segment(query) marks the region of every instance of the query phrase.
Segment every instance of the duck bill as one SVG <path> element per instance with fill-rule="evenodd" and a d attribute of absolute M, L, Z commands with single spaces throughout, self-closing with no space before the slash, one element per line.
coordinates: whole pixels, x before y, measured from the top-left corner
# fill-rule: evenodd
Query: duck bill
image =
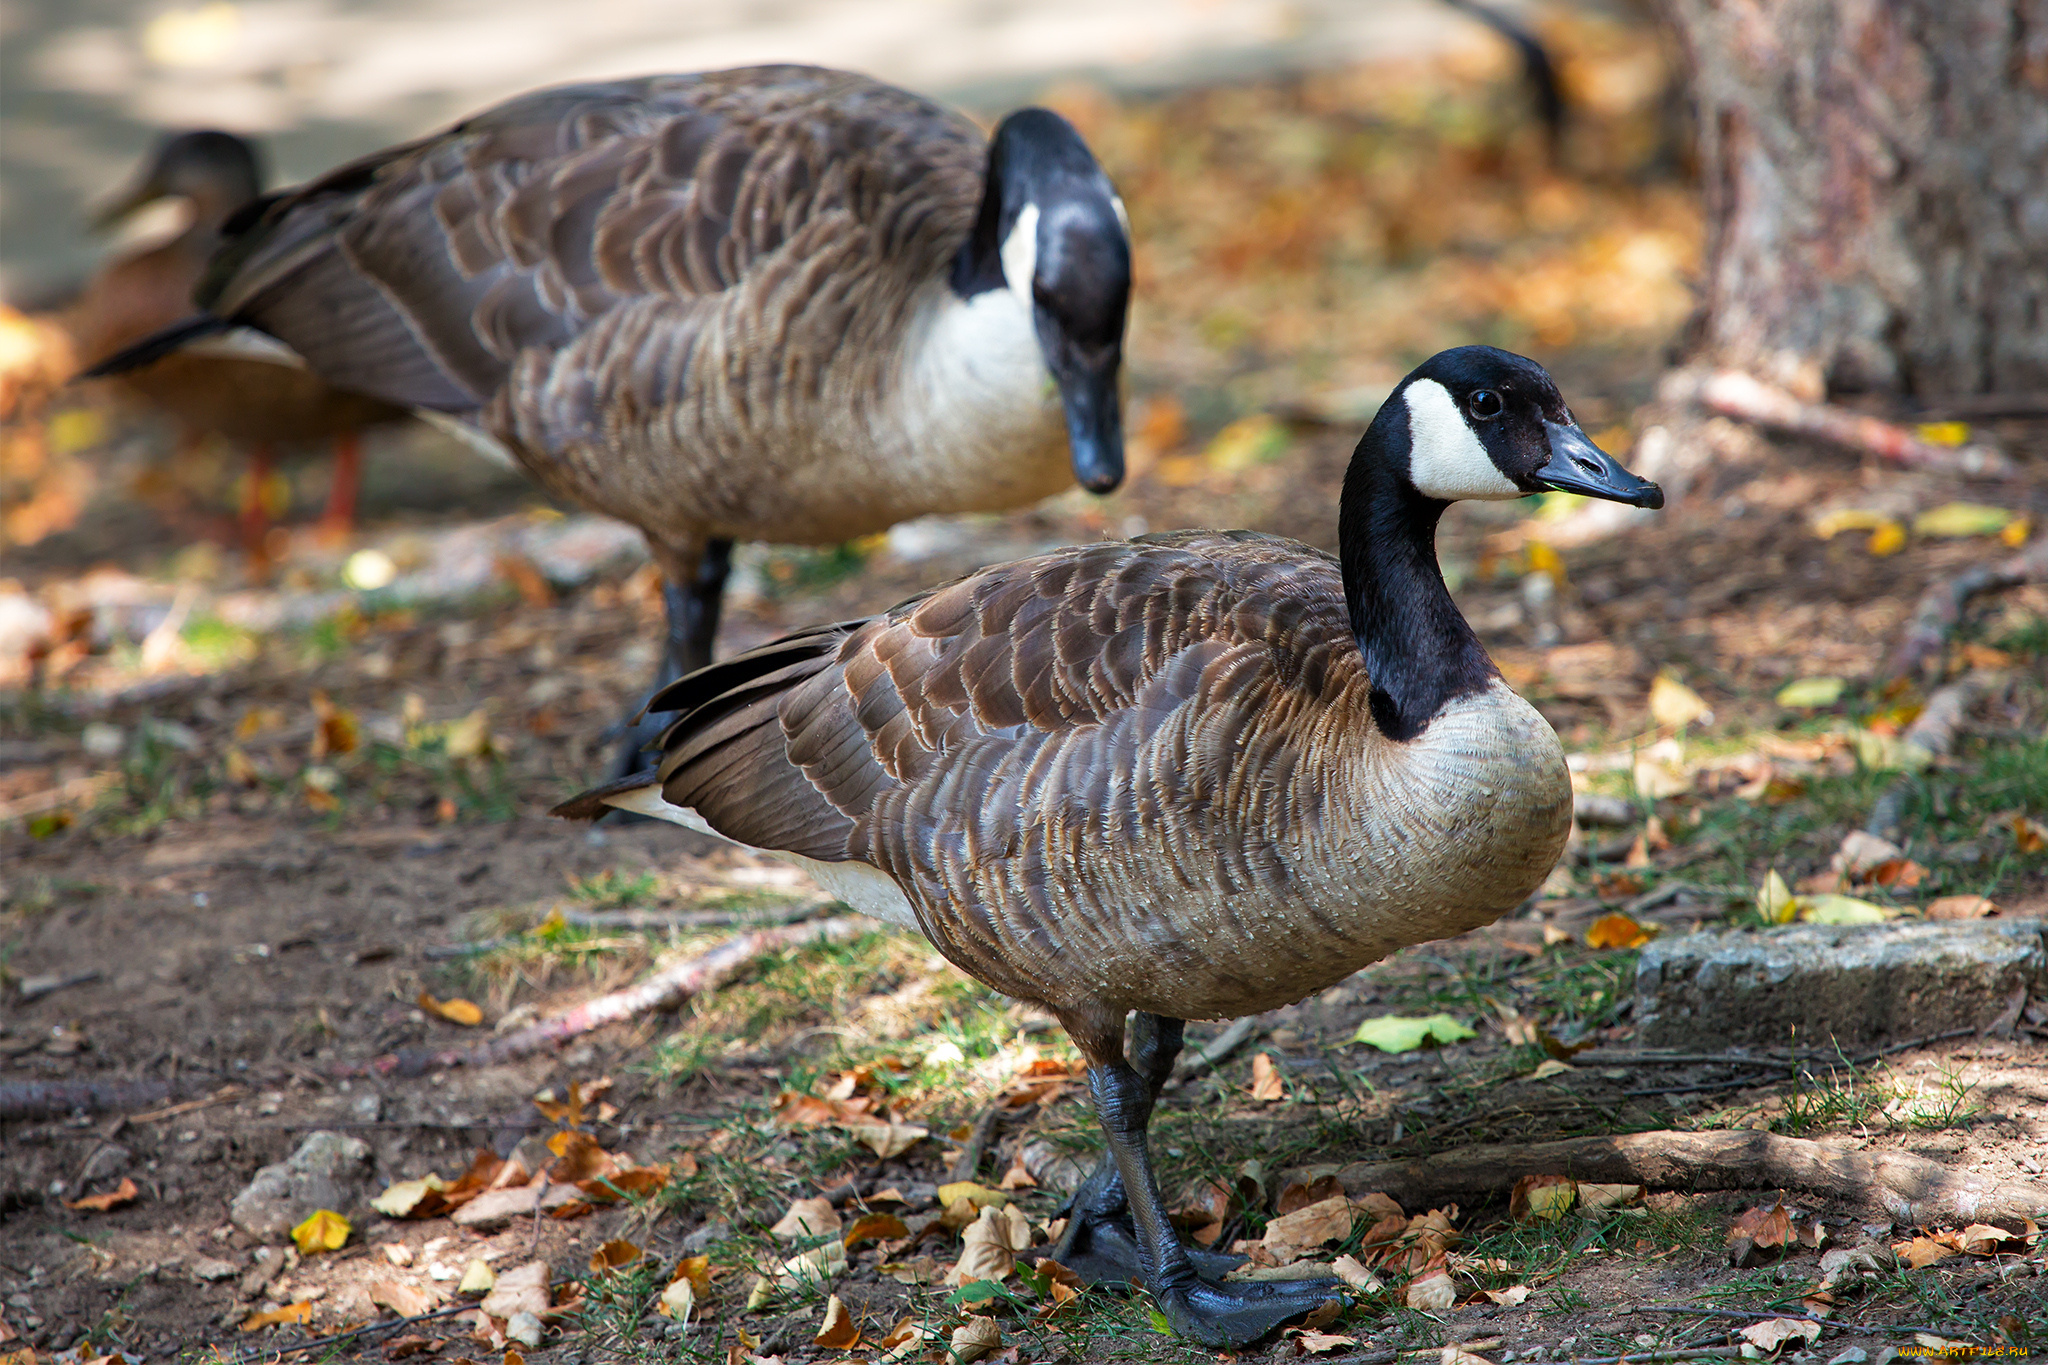
<path fill-rule="evenodd" d="M 1664 504 L 1664 495 L 1658 484 L 1638 477 L 1593 443 L 1577 425 L 1545 422 L 1544 426 L 1552 458 L 1535 473 L 1538 480 L 1550 488 L 1649 509 L 1660 509 Z"/>

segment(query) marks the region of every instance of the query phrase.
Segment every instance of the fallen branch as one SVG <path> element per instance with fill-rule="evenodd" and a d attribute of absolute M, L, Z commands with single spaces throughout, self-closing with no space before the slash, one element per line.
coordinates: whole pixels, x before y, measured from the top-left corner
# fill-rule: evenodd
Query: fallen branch
<path fill-rule="evenodd" d="M 1833 1144 L 1744 1130 L 1690 1133 L 1666 1131 L 1573 1139 L 1526 1145 L 1480 1145 L 1408 1162 L 1355 1163 L 1338 1172 L 1347 1193 L 1383 1192 L 1407 1208 L 1507 1194 L 1523 1174 L 1568 1174 L 1584 1180 L 1691 1190 L 1781 1189 L 1803 1192 L 1881 1209 L 1896 1221 L 1910 1225 L 2048 1217 L 2048 1186 L 1954 1172 L 1940 1163 L 1903 1153 L 1858 1153 Z"/>
<path fill-rule="evenodd" d="M 720 928 L 740 926 L 767 927 L 798 923 L 817 918 L 839 902 L 828 897 L 810 901 L 744 911 L 663 911 L 629 910 L 585 912 L 557 909 L 551 912 L 571 927 L 593 929 L 627 929 L 648 931 Z M 526 934 L 515 934 L 469 943 L 428 946 L 422 955 L 431 960 L 480 955 L 523 940 Z"/>
<path fill-rule="evenodd" d="M 1228 1057 L 1253 1037 L 1262 1027 L 1260 1016 L 1245 1016 L 1237 1020 L 1193 1056 L 1182 1061 L 1175 1074 L 1163 1086 L 1164 1091 L 1171 1092 L 1196 1079 Z"/>
<path fill-rule="evenodd" d="M 862 917 L 846 916 L 799 925 L 762 929 L 734 937 L 707 952 L 674 965 L 625 990 L 597 998 L 556 1017 L 474 1048 L 410 1049 L 334 1069 L 337 1076 L 414 1076 L 437 1070 L 498 1065 L 537 1053 L 606 1025 L 673 1008 L 689 998 L 718 988 L 760 957 L 780 949 L 813 943 L 842 941 L 873 930 L 873 922 Z"/>
<path fill-rule="evenodd" d="M 1895 424 L 1833 405 L 1808 403 L 1738 370 L 1717 370 L 1700 381 L 1695 398 L 1703 407 L 1720 415 L 1873 455 L 1900 467 L 1980 477 L 2002 476 L 2012 472 L 2012 464 L 2002 452 L 1982 443 L 1959 447 L 1938 446 Z"/>
<path fill-rule="evenodd" d="M 1927 763 L 1947 755 L 1953 748 L 1970 705 L 1994 682 L 2002 681 L 2002 675 L 1973 671 L 1931 693 L 1923 709 L 1900 737 L 1901 748 L 1924 755 Z M 1913 772 L 1905 772 L 1895 779 L 1874 804 L 1864 831 L 1880 837 L 1888 837 L 1899 825 L 1916 780 Z"/>
<path fill-rule="evenodd" d="M 2004 590 L 2033 581 L 2048 580 L 2048 535 L 2039 535 L 2032 544 L 1997 565 L 1980 564 L 1924 590 L 1910 623 L 1881 675 L 1886 679 L 1909 676 L 1940 656 L 1949 638 L 1959 626 L 1969 602 L 1981 594 Z"/>

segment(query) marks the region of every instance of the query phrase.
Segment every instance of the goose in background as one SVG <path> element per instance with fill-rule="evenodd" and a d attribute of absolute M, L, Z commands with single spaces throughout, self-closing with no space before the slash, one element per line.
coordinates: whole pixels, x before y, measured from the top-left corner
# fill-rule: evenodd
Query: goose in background
<path fill-rule="evenodd" d="M 253 328 L 285 343 L 327 380 L 434 414 L 475 439 L 506 448 L 548 492 L 640 527 L 664 576 L 668 629 L 657 686 L 709 663 L 734 540 L 835 544 L 922 514 L 995 510 L 1028 504 L 1077 482 L 1098 493 L 1114 489 L 1124 472 L 1118 382 L 1131 271 L 1124 206 L 1078 133 L 1054 112 L 1031 107 L 1008 115 L 987 139 L 959 113 L 857 74 L 783 65 L 559 87 L 520 96 L 427 138 L 366 157 L 239 215 L 198 299 L 205 312 L 116 359 L 109 370 L 228 328 Z M 656 726 L 629 733 L 620 768 L 631 771 Z"/>
<path fill-rule="evenodd" d="M 588 819 L 616 807 L 651 815 L 788 860 L 858 910 L 918 930 L 969 976 L 1054 1012 L 1084 1055 L 1109 1157 L 1075 1197 L 1055 1258 L 1095 1280 L 1140 1279 L 1179 1333 L 1211 1346 L 1238 1347 L 1339 1292 L 1336 1281 L 1238 1283 L 1209 1278 L 1231 1261 L 1186 1249 L 1166 1218 L 1146 1146 L 1147 1122 L 1191 1020 L 1250 1015 L 1299 1000 L 1403 946 L 1457 934 L 1497 919 L 1539 887 L 1564 847 L 1574 802 L 1559 740 L 1538 712 L 1506 686 L 1446 589 L 1434 553 L 1435 528 L 1448 503 L 1562 489 L 1650 508 L 1664 499 L 1587 439 L 1543 368 L 1501 350 L 1469 346 L 1436 355 L 1401 382 L 1358 444 L 1340 496 L 1338 557 L 1257 532 L 1179 532 L 1071 548 L 977 572 L 871 618 L 803 631 L 683 678 L 654 699 L 652 710 L 679 713 L 661 737 L 659 766 L 580 795 L 555 813 Z"/>
<path fill-rule="evenodd" d="M 353 526 L 360 475 L 360 433 L 369 426 L 405 419 L 403 408 L 334 388 L 295 364 L 199 350 L 170 354 L 122 373 L 116 383 L 121 395 L 163 411 L 179 425 L 181 450 L 215 433 L 247 450 L 250 464 L 243 483 L 241 529 L 247 552 L 260 562 L 269 521 L 269 491 L 279 447 L 332 442 L 334 474 L 320 532 L 333 539 L 345 536 Z M 153 203 L 183 199 L 190 215 L 182 231 L 166 242 L 118 257 L 100 269 L 59 317 L 80 362 L 88 369 L 191 315 L 194 291 L 220 242 L 223 223 L 262 191 L 263 172 L 258 148 L 235 134 L 204 129 L 165 136 L 130 186 L 97 215 L 97 227 L 111 228 Z"/>

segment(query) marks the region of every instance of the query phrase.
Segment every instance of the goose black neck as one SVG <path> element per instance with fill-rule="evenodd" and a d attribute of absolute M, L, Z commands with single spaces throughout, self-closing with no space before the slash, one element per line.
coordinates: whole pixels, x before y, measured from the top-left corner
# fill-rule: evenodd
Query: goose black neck
<path fill-rule="evenodd" d="M 1386 404 L 1361 441 L 1346 475 L 1339 516 L 1340 556 L 1351 625 L 1371 681 L 1370 703 L 1377 727 L 1389 740 L 1406 741 L 1421 733 L 1448 701 L 1485 689 L 1498 673 L 1443 582 L 1435 551 L 1435 531 L 1447 504 L 1416 492 L 1405 476 L 1408 434 L 1406 405 L 1397 396 Z"/>

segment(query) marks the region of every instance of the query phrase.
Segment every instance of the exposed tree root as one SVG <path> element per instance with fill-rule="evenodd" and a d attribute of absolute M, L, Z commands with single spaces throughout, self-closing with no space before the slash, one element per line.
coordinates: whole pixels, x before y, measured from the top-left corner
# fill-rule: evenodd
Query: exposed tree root
<path fill-rule="evenodd" d="M 1879 1210 L 1907 1225 L 2048 1217 L 2048 1186 L 1954 1172 L 1937 1162 L 1900 1152 L 1859 1153 L 1834 1144 L 1744 1130 L 1705 1132 L 1660 1131 L 1522 1145 L 1486 1145 L 1461 1148 L 1416 1161 L 1352 1164 L 1337 1173 L 1347 1193 L 1383 1192 L 1408 1208 L 1508 1194 L 1521 1175 L 1564 1174 L 1595 1182 L 1629 1183 L 1677 1190 L 1795 1190 Z"/>
<path fill-rule="evenodd" d="M 1788 392 L 1739 371 L 1722 369 L 1711 372 L 1699 380 L 1695 401 L 1711 412 L 1768 428 L 1815 439 L 1873 456 L 1898 466 L 1979 477 L 2000 476 L 2011 472 L 2011 463 L 2004 454 L 1986 444 L 1952 448 L 1925 441 L 1899 425 L 1831 405 L 1804 402 Z"/>
<path fill-rule="evenodd" d="M 1925 755 L 1928 762 L 1947 755 L 1953 748 L 1970 705 L 1990 687 L 2003 680 L 2003 675 L 1976 670 L 1934 691 L 1920 713 L 1901 737 L 1901 745 Z M 1873 806 L 1865 831 L 1886 838 L 1899 824 L 1917 778 L 1910 771 L 1895 779 Z"/>
<path fill-rule="evenodd" d="M 1981 594 L 2008 589 L 2031 581 L 2048 581 L 2048 535 L 2041 535 L 2032 544 L 1998 564 L 1978 565 L 1928 588 L 1921 597 L 1912 620 L 1882 674 L 1886 678 L 1909 676 L 1940 656 L 1948 640 L 1960 624 L 1969 602 Z"/>
<path fill-rule="evenodd" d="M 474 1048 L 410 1049 L 335 1068 L 336 1076 L 414 1076 L 441 1069 L 497 1065 L 523 1058 L 604 1026 L 675 1007 L 691 997 L 718 988 L 762 955 L 785 948 L 817 942 L 842 941 L 872 930 L 874 923 L 862 917 L 846 916 L 810 923 L 763 929 L 739 935 L 702 954 L 664 970 L 627 989 L 597 998 L 555 1017 Z"/>

